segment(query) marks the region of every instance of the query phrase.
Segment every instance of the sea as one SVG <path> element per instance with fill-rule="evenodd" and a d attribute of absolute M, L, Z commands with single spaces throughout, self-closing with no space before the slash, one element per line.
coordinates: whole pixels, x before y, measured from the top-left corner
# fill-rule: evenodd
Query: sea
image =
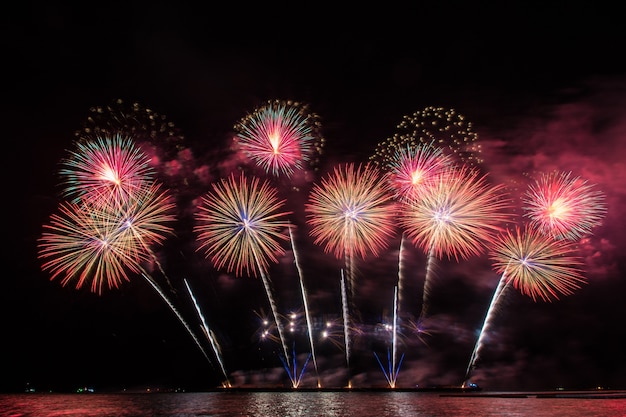
<path fill-rule="evenodd" d="M 176 416 L 180 417 L 211 416 L 233 417 L 238 416 L 288 417 L 293 416 L 329 416 L 382 417 L 415 416 L 434 417 L 455 416 L 468 417 L 475 416 L 486 417 L 521 416 L 544 417 L 626 417 L 626 391 L 553 393 L 537 392 L 484 392 L 454 395 L 431 392 L 196 392 L 146 393 L 94 393 L 80 394 L 34 393 L 0 394 L 0 417 L 86 417 L 95 416 L 125 417 L 146 416 L 155 417 Z"/>

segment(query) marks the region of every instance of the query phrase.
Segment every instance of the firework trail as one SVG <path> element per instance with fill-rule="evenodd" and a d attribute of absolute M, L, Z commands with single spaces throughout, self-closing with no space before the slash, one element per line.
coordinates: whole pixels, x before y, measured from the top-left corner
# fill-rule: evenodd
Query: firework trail
<path fill-rule="evenodd" d="M 496 272 L 502 274 L 499 283 L 493 296 L 467 368 L 463 385 L 467 383 L 471 373 L 478 359 L 484 336 L 490 326 L 506 288 L 512 286 L 520 291 L 524 295 L 530 296 L 534 301 L 541 299 L 548 302 L 559 299 L 559 295 L 571 295 L 586 281 L 582 274 L 581 267 L 583 263 L 581 258 L 577 256 L 575 243 L 567 240 L 556 240 L 542 233 L 531 225 L 527 225 L 522 231 L 518 226 L 513 232 L 509 230 L 499 235 L 490 251 L 490 258 L 493 262 L 493 267 Z"/>
<path fill-rule="evenodd" d="M 525 212 L 524 216 L 530 219 L 531 224 L 536 227 L 543 233 L 550 235 L 557 239 L 577 240 L 591 233 L 592 229 L 600 224 L 607 210 L 603 192 L 594 190 L 594 186 L 579 177 L 575 177 L 570 173 L 554 172 L 549 174 L 542 174 L 528 189 L 522 198 Z"/>
<path fill-rule="evenodd" d="M 392 337 L 391 344 L 391 352 L 388 352 L 388 369 L 386 370 L 376 352 L 373 352 L 384 374 L 390 388 L 395 388 L 396 384 L 397 378 L 404 355 L 401 358 L 396 366 L 397 354 L 397 345 L 398 323 L 398 289 L 397 285 L 394 289 L 393 321 L 391 336 Z"/>
<path fill-rule="evenodd" d="M 244 272 L 249 275 L 260 275 L 272 312 L 282 345 L 285 361 L 289 362 L 283 327 L 280 321 L 267 272 L 270 261 L 278 263 L 278 256 L 285 253 L 279 242 L 290 239 L 284 232 L 290 226 L 288 222 L 281 219 L 291 212 L 280 212 L 285 201 L 277 199 L 277 190 L 266 181 L 262 183 L 255 176 L 249 180 L 242 174 L 238 180 L 234 175 L 213 184 L 213 190 L 202 196 L 198 209 L 194 231 L 200 244 L 197 250 L 204 250 L 206 255 L 217 269 L 225 268 L 227 272 L 234 272 L 236 276 L 242 276 Z"/>
<path fill-rule="evenodd" d="M 176 316 L 187 331 L 190 335 L 200 350 L 211 366 L 214 366 L 209 356 L 202 345 L 199 340 L 186 321 L 170 300 L 165 294 L 160 287 L 154 280 L 151 276 L 144 271 L 142 275 L 161 297 L 166 303 L 170 309 Z"/>
<path fill-rule="evenodd" d="M 425 250 L 428 255 L 427 275 L 425 279 L 422 308 L 420 320 L 425 319 L 429 305 L 429 292 L 435 260 L 444 256 L 458 260 L 481 254 L 487 244 L 493 241 L 496 233 L 502 230 L 502 225 L 511 219 L 511 215 L 505 211 L 509 206 L 509 201 L 504 198 L 502 185 L 491 185 L 486 180 L 486 175 L 480 175 L 478 170 L 465 165 L 451 169 L 446 175 L 441 175 L 438 181 L 424 193 L 420 199 L 412 201 L 402 213 L 400 220 L 401 226 L 415 245 Z"/>
<path fill-rule="evenodd" d="M 212 332 L 208 326 L 205 319 L 188 282 L 185 278 L 184 282 L 197 313 L 201 321 L 204 334 L 210 343 L 221 369 L 225 380 L 224 387 L 232 387 L 230 382 L 222 359 L 221 352 Z"/>
<path fill-rule="evenodd" d="M 276 176 L 283 174 L 288 177 L 292 176 L 295 171 L 303 169 L 303 162 L 308 162 L 313 166 L 317 164 L 316 156 L 321 153 L 324 141 L 320 134 L 320 124 L 317 114 L 309 113 L 307 105 L 293 101 L 271 100 L 240 120 L 234 127 L 237 133 L 235 140 L 244 153 L 259 166 Z"/>
<path fill-rule="evenodd" d="M 321 384 L 319 376 L 319 372 L 316 358 L 312 327 L 309 309 L 308 304 L 308 299 L 304 284 L 301 268 L 299 261 L 297 252 L 295 246 L 291 226 L 289 226 L 289 234 L 290 240 L 292 244 L 292 248 L 294 255 L 294 260 L 298 273 L 306 320 L 307 326 L 307 330 L 309 338 L 311 353 L 317 378 L 317 386 L 321 388 Z"/>
<path fill-rule="evenodd" d="M 397 304 L 398 312 L 402 311 L 401 309 L 403 288 L 404 280 L 404 253 L 405 241 L 406 239 L 404 233 L 403 233 L 401 238 L 398 257 L 398 278 L 397 282 L 398 290 Z"/>
<path fill-rule="evenodd" d="M 352 387 L 351 383 L 350 364 L 351 349 L 350 336 L 350 319 L 348 303 L 348 296 L 346 288 L 346 284 L 344 274 L 342 269 L 341 274 L 341 284 L 342 306 L 344 336 L 345 350 L 346 364 L 348 372 L 348 388 Z"/>

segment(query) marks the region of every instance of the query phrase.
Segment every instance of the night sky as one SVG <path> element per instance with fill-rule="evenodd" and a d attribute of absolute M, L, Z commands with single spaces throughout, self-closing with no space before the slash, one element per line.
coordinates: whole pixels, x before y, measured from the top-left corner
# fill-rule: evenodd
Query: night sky
<path fill-rule="evenodd" d="M 37 238 L 62 199 L 58 183 L 60 162 L 73 148 L 76 132 L 90 125 L 91 108 L 137 103 L 165 117 L 182 140 L 170 157 L 180 168 L 163 181 L 178 198 L 176 233 L 156 253 L 176 291 L 169 295 L 196 332 L 200 324 L 183 283 L 187 278 L 221 349 L 229 380 L 235 384 L 268 385 L 289 383 L 273 342 L 259 340 L 260 316 L 270 311 L 260 278 L 234 276 L 216 270 L 197 248 L 190 220 L 194 201 L 216 181 L 246 163 L 230 151 L 235 123 L 269 99 L 303 101 L 320 119 L 325 145 L 318 168 L 285 194 L 297 231 L 296 245 L 315 326 L 341 319 L 340 262 L 311 241 L 302 211 L 309 187 L 340 162 L 366 162 L 378 143 L 392 136 L 403 117 L 431 106 L 454 110 L 472 123 L 491 182 L 521 185 L 529 172 L 570 171 L 594 184 L 606 197 L 607 215 L 579 245 L 587 283 L 572 295 L 547 303 L 510 290 L 497 316 L 471 380 L 490 390 L 626 388 L 626 281 L 625 277 L 626 147 L 626 66 L 622 55 L 626 32 L 616 5 L 558 3 L 533 7 L 521 1 L 493 7 L 419 2 L 412 7 L 376 4 L 369 9 L 340 11 L 315 5 L 249 9 L 242 5 L 229 10 L 203 10 L 188 6 L 134 2 L 116 7 L 104 4 L 75 7 L 27 2 L 2 18 L 5 187 L 4 275 L 0 295 L 0 391 L 40 390 L 64 391 L 86 386 L 99 390 L 210 389 L 225 380 L 215 360 L 210 365 L 168 306 L 140 276 L 100 295 L 52 280 L 37 258 Z M 398 385 L 460 384 L 498 279 L 486 254 L 461 261 L 445 259 L 438 263 L 430 301 L 431 333 L 420 340 L 406 330 L 397 351 L 405 356 L 398 377 Z M 354 385 L 386 385 L 374 352 L 386 361 L 386 342 L 377 324 L 390 319 L 395 281 L 398 277 L 399 234 L 381 254 L 359 261 L 355 299 L 363 330 L 352 354 L 351 369 L 347 371 L 343 350 L 329 341 L 316 341 L 317 363 L 323 386 L 344 386 L 349 371 Z M 269 272 L 280 314 L 304 311 L 291 249 Z M 407 314 L 420 314 L 426 257 L 421 248 L 408 247 L 409 273 L 401 300 Z M 300 367 L 309 352 L 307 337 L 293 337 Z M 301 385 L 314 387 L 317 376 L 310 362 Z M 171 153 L 172 139 L 154 145 Z"/>

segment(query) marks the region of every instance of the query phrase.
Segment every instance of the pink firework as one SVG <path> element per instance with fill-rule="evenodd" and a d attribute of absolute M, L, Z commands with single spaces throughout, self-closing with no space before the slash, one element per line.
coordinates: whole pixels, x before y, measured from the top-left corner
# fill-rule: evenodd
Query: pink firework
<path fill-rule="evenodd" d="M 535 183 L 531 184 L 522 198 L 524 205 L 525 215 L 538 230 L 557 239 L 577 240 L 591 233 L 593 228 L 600 224 L 607 211 L 604 194 L 594 189 L 592 185 L 579 177 L 575 177 L 570 173 L 562 173 L 554 172 L 549 174 L 543 174 Z"/>
<path fill-rule="evenodd" d="M 289 177 L 297 170 L 303 169 L 303 162 L 313 162 L 314 155 L 321 152 L 323 141 L 319 133 L 319 121 L 316 115 L 308 112 L 307 106 L 297 102 L 274 100 L 264 105 L 245 117 L 234 126 L 237 133 L 235 139 L 245 154 L 268 172 L 276 176 L 281 173 Z"/>
<path fill-rule="evenodd" d="M 513 232 L 508 230 L 498 237 L 490 252 L 490 257 L 493 261 L 493 266 L 497 273 L 501 273 L 506 282 L 510 283 L 523 294 L 531 297 L 535 301 L 540 298 L 547 302 L 559 298 L 559 294 L 564 295 L 570 295 L 586 281 L 582 275 L 582 259 L 576 255 L 576 246 L 569 240 L 556 240 L 542 233 L 531 226 L 527 226 L 523 231 L 518 228 Z"/>
<path fill-rule="evenodd" d="M 361 165 L 347 164 L 336 167 L 333 173 L 322 179 L 321 184 L 314 185 L 309 197 L 309 201 L 305 208 L 308 217 L 307 222 L 312 228 L 310 232 L 316 244 L 325 244 L 325 252 L 334 252 L 337 258 L 345 257 L 347 250 L 354 250 L 364 259 L 369 251 L 375 255 L 386 246 L 389 239 L 394 234 L 396 217 L 395 205 L 388 186 L 377 169 L 370 165 Z"/>
<path fill-rule="evenodd" d="M 236 275 L 266 273 L 269 266 L 269 261 L 278 262 L 278 256 L 285 253 L 279 242 L 288 240 L 287 230 L 290 224 L 285 218 L 290 212 L 281 211 L 284 201 L 278 199 L 277 190 L 266 181 L 262 183 L 255 177 L 248 179 L 242 173 L 238 180 L 234 175 L 213 185 L 213 190 L 202 197 L 196 216 L 196 224 L 194 228 L 200 245 L 198 250 L 203 250 L 217 269 L 225 268 L 229 272 L 234 271 Z"/>
<path fill-rule="evenodd" d="M 420 145 L 402 147 L 397 150 L 389 165 L 389 171 L 388 176 L 391 187 L 395 194 L 396 198 L 402 201 L 410 201 L 414 199 L 419 198 L 420 194 L 426 190 L 438 181 L 440 176 L 445 173 L 447 169 L 451 164 L 451 158 L 443 153 L 441 149 L 431 145 L 419 144 Z"/>
<path fill-rule="evenodd" d="M 107 204 L 111 201 L 124 201 L 152 180 L 153 173 L 149 165 L 149 158 L 136 146 L 131 138 L 118 135 L 110 137 L 98 137 L 94 140 L 77 142 L 77 150 L 70 153 L 70 157 L 63 161 L 64 168 L 59 173 L 63 177 L 64 195 L 71 198 L 73 202 L 87 199 L 93 202 L 98 201 L 103 204 Z"/>
<path fill-rule="evenodd" d="M 445 253 L 449 258 L 465 259 L 483 252 L 485 245 L 491 242 L 495 234 L 502 230 L 502 225 L 510 220 L 511 216 L 507 210 L 510 206 L 510 201 L 503 195 L 503 186 L 489 184 L 486 180 L 486 175 L 481 176 L 477 170 L 464 165 L 460 168 L 455 168 L 444 175 L 418 199 L 406 204 L 400 218 L 400 224 L 414 244 L 442 259 Z"/>

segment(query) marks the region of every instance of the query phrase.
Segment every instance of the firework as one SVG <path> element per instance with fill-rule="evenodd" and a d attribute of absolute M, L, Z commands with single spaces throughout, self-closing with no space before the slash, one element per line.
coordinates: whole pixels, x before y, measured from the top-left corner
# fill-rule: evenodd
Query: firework
<path fill-rule="evenodd" d="M 74 133 L 79 141 L 95 139 L 99 137 L 112 137 L 118 135 L 132 138 L 142 147 L 145 142 L 158 146 L 159 150 L 164 150 L 172 157 L 183 148 L 184 137 L 181 132 L 167 116 L 135 102 L 129 104 L 120 99 L 115 99 L 111 104 L 104 106 L 95 106 L 90 108 L 86 121 L 81 129 Z"/>
<path fill-rule="evenodd" d="M 508 231 L 498 239 L 490 254 L 495 271 L 506 275 L 506 279 L 523 294 L 529 296 L 534 300 L 540 299 L 547 301 L 558 299 L 559 294 L 564 295 L 571 295 L 585 281 L 581 274 L 581 260 L 575 254 L 576 248 L 572 242 L 565 240 L 556 240 L 543 234 L 531 227 L 527 227 L 523 232 L 518 228 L 513 232 Z"/>
<path fill-rule="evenodd" d="M 478 136 L 472 129 L 472 125 L 464 116 L 453 109 L 446 109 L 439 107 L 429 106 L 412 114 L 403 116 L 401 123 L 397 127 L 398 131 L 391 137 L 378 144 L 370 160 L 379 165 L 385 166 L 393 162 L 397 150 L 408 147 L 412 148 L 424 144 L 432 144 L 457 161 L 469 165 L 476 165 L 481 163 L 480 152 L 480 146 L 477 142 Z"/>
<path fill-rule="evenodd" d="M 216 341 L 212 331 L 207 324 L 203 314 L 199 306 L 192 290 L 187 280 L 185 278 L 184 282 L 197 313 L 201 321 L 203 330 L 206 338 L 208 339 L 219 364 L 222 372 L 225 379 L 223 386 L 228 387 L 232 387 L 228 377 L 223 361 L 220 348 Z"/>
<path fill-rule="evenodd" d="M 197 224 L 193 227 L 200 243 L 198 250 L 203 250 L 217 269 L 226 268 L 227 272 L 235 272 L 236 276 L 241 276 L 245 270 L 246 274 L 260 275 L 270 304 L 283 349 L 284 361 L 289 364 L 289 356 L 285 340 L 283 326 L 280 322 L 267 271 L 270 261 L 278 263 L 278 256 L 285 254 L 280 242 L 289 238 L 285 231 L 291 225 L 283 219 L 290 212 L 280 212 L 284 202 L 278 199 L 277 190 L 266 181 L 262 183 L 255 176 L 249 180 L 242 173 L 239 179 L 232 175 L 218 183 L 213 184 L 213 191 L 202 197 L 196 216 Z"/>
<path fill-rule="evenodd" d="M 556 240 L 542 233 L 531 225 L 527 225 L 523 230 L 517 226 L 513 232 L 509 230 L 499 235 L 490 252 L 490 257 L 494 270 L 502 275 L 493 296 L 467 368 L 464 385 L 468 380 L 469 376 L 477 361 L 483 342 L 483 338 L 489 327 L 503 297 L 504 291 L 511 286 L 517 289 L 523 294 L 529 296 L 535 301 L 539 299 L 550 302 L 562 295 L 570 295 L 585 282 L 581 269 L 582 261 L 580 257 L 576 255 L 576 247 L 573 242 L 566 240 Z"/>
<path fill-rule="evenodd" d="M 397 199 L 401 201 L 410 201 L 419 198 L 420 194 L 436 183 L 442 174 L 443 175 L 451 164 L 451 158 L 444 154 L 442 150 L 431 145 L 420 144 L 414 147 L 410 146 L 398 148 L 388 167 L 388 179 Z"/>
<path fill-rule="evenodd" d="M 242 173 L 238 180 L 234 175 L 213 184 L 213 190 L 202 197 L 196 216 L 197 223 L 194 227 L 200 245 L 198 250 L 203 250 L 217 269 L 226 268 L 227 272 L 234 272 L 238 277 L 244 274 L 257 276 L 257 272 L 266 272 L 270 262 L 278 262 L 278 257 L 284 254 L 284 250 L 279 242 L 288 240 L 288 236 L 285 232 L 289 226 L 288 221 L 282 219 L 291 212 L 280 212 L 284 202 L 278 199 L 276 190 L 266 180 L 262 183 L 256 176 L 248 179 Z"/>
<path fill-rule="evenodd" d="M 395 388 L 397 379 L 404 356 L 404 353 L 401 357 L 399 361 L 397 361 L 397 347 L 398 325 L 398 288 L 397 285 L 394 289 L 393 322 L 391 326 L 391 349 L 388 351 L 387 364 L 386 368 L 375 351 L 374 354 L 378 362 L 390 388 Z"/>
<path fill-rule="evenodd" d="M 401 214 L 400 223 L 413 243 L 427 251 L 432 250 L 436 257 L 441 258 L 446 255 L 450 258 L 465 259 L 482 253 L 486 243 L 491 241 L 496 233 L 502 230 L 501 225 L 511 219 L 506 210 L 509 206 L 509 201 L 505 199 L 502 186 L 489 184 L 486 179 L 486 175 L 480 175 L 476 169 L 464 166 L 455 169 L 448 174 L 440 177 L 439 181 L 418 199 L 412 201 Z"/>
<path fill-rule="evenodd" d="M 378 171 L 371 165 L 361 165 L 347 164 L 336 167 L 333 173 L 322 180 L 321 184 L 314 185 L 309 197 L 309 201 L 305 208 L 307 215 L 307 223 L 312 227 L 310 232 L 315 244 L 324 244 L 324 252 L 333 252 L 337 258 L 342 258 L 348 252 L 356 252 L 364 259 L 369 252 L 376 255 L 387 245 L 388 239 L 393 236 L 395 221 L 395 206 L 392 201 L 392 196 Z"/>
<path fill-rule="evenodd" d="M 297 269 L 302 297 L 307 326 L 307 330 L 313 363 L 317 378 L 317 386 L 321 388 L 321 382 L 319 376 L 319 370 L 316 357 L 311 318 L 308 303 L 308 296 L 305 287 L 298 255 L 295 245 L 291 225 L 289 228 L 289 234 L 294 256 L 294 262 Z"/>
<path fill-rule="evenodd" d="M 438 181 L 417 199 L 407 205 L 400 218 L 400 225 L 415 245 L 425 250 L 428 256 L 426 277 L 424 283 L 423 300 L 420 321 L 424 319 L 426 314 L 435 260 L 446 256 L 458 260 L 481 254 L 487 245 L 501 229 L 501 225 L 510 219 L 505 209 L 509 207 L 509 202 L 504 197 L 501 185 L 491 185 L 486 180 L 486 175 L 480 175 L 478 170 L 465 166 L 449 170 L 446 174 L 440 176 Z"/>
<path fill-rule="evenodd" d="M 51 272 L 51 280 L 61 277 L 62 287 L 75 280 L 77 290 L 90 281 L 92 292 L 101 293 L 104 283 L 110 288 L 118 288 L 123 281 L 129 281 L 128 272 L 139 273 L 141 269 L 139 264 L 141 251 L 132 237 L 122 231 L 120 221 L 106 210 L 98 207 L 87 206 L 69 202 L 60 204 L 58 213 L 51 215 L 49 224 L 43 225 L 44 231 L 38 242 L 39 258 L 44 261 L 42 270 Z"/>
<path fill-rule="evenodd" d="M 128 272 L 141 273 L 140 263 L 152 259 L 151 245 L 162 243 L 167 235 L 173 232 L 169 225 L 175 218 L 170 212 L 173 206 L 169 201 L 169 196 L 159 191 L 158 184 L 131 196 L 124 209 L 120 211 L 118 203 L 109 205 L 84 203 L 78 204 L 70 202 L 60 204 L 59 213 L 51 215 L 49 224 L 44 225 L 44 231 L 39 241 L 39 258 L 45 260 L 41 269 L 51 271 L 53 280 L 62 275 L 61 282 L 63 286 L 75 280 L 77 290 L 91 280 L 91 291 L 101 293 L 104 283 L 110 288 L 118 288 L 121 282 L 128 281 Z"/>
<path fill-rule="evenodd" d="M 283 174 L 289 177 L 297 170 L 303 169 L 303 161 L 313 165 L 318 161 L 314 158 L 321 153 L 324 141 L 320 134 L 320 125 L 317 115 L 308 112 L 308 106 L 297 102 L 273 100 L 258 108 L 238 122 L 234 128 L 237 133 L 235 140 L 246 155 L 264 169 L 276 176 Z"/>
<path fill-rule="evenodd" d="M 101 204 L 109 205 L 111 201 L 123 203 L 144 186 L 152 181 L 152 173 L 147 156 L 136 146 L 131 138 L 116 135 L 109 137 L 98 137 L 91 141 L 78 142 L 76 150 L 71 152 L 69 157 L 62 162 L 63 167 L 60 171 L 61 181 L 64 196 L 76 202 L 82 199 L 90 199 Z"/>
<path fill-rule="evenodd" d="M 529 218 L 532 224 L 542 232 L 552 236 L 557 239 L 564 239 L 577 240 L 591 233 L 593 228 L 600 224 L 606 212 L 606 207 L 603 193 L 593 189 L 595 187 L 579 177 L 575 177 L 570 173 L 562 173 L 554 172 L 549 174 L 544 174 L 530 186 L 522 198 L 524 203 L 525 216 Z"/>

